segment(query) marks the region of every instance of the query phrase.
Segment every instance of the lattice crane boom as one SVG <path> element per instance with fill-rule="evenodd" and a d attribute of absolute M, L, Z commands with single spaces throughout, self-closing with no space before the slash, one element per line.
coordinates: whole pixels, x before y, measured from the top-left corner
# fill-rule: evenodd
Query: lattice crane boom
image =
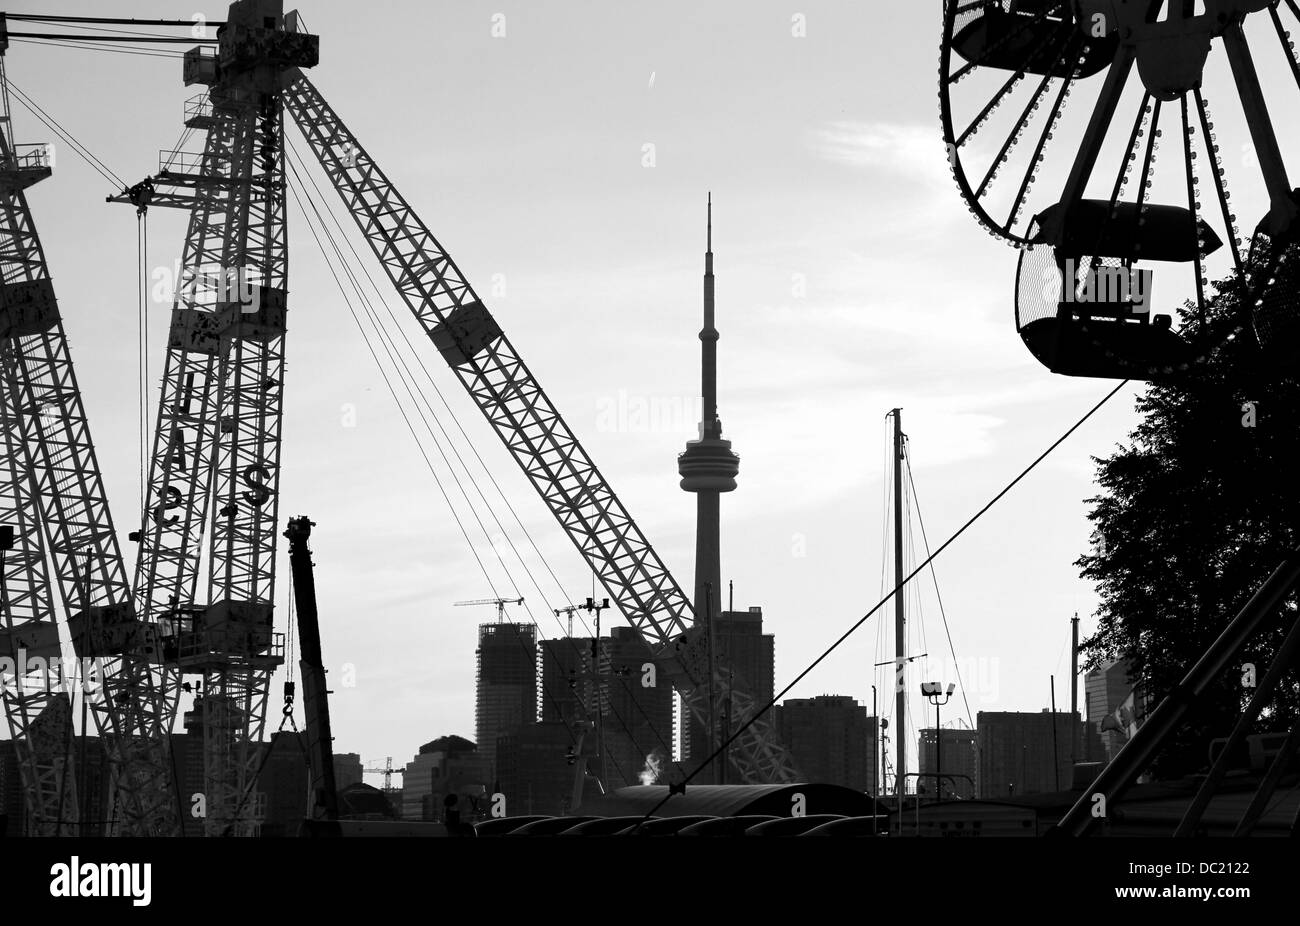
<path fill-rule="evenodd" d="M 398 292 L 627 619 L 655 645 L 663 666 L 693 713 L 704 722 L 709 714 L 701 648 L 689 601 L 506 336 L 448 254 L 310 81 L 299 73 L 285 71 L 285 105 Z M 796 781 L 798 774 L 788 753 L 780 746 L 766 718 L 759 718 L 735 741 L 733 759 L 745 781 Z M 757 711 L 752 699 L 738 684 L 732 692 L 726 666 L 719 666 L 713 684 L 719 705 L 730 702 L 734 717 L 747 719 Z"/>

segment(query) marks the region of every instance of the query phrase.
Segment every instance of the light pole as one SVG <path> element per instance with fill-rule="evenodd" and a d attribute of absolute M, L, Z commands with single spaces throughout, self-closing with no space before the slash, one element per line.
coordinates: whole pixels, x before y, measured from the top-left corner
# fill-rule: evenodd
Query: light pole
<path fill-rule="evenodd" d="M 955 690 L 955 683 L 949 683 L 945 692 L 942 682 L 926 682 L 921 684 L 921 693 L 935 705 L 936 714 L 935 735 L 936 757 L 936 785 L 937 793 L 936 802 L 942 802 L 941 728 L 940 723 L 940 707 L 948 702 Z"/>
<path fill-rule="evenodd" d="M 596 679 L 597 747 L 600 759 L 601 784 L 603 788 L 608 778 L 603 731 L 603 701 L 604 697 L 600 626 L 600 612 L 610 606 L 608 598 L 602 599 L 598 602 L 589 596 L 582 608 L 589 613 L 595 612 L 595 638 L 593 646 L 594 675 Z"/>

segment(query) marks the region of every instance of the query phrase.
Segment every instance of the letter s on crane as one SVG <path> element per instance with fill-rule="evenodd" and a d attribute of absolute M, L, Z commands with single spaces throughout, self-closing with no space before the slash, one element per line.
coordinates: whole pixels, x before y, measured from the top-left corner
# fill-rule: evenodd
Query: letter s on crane
<path fill-rule="evenodd" d="M 250 491 L 244 491 L 243 498 L 254 507 L 260 507 L 268 501 L 274 491 L 262 483 L 271 478 L 268 470 L 260 464 L 251 464 L 243 469 L 243 479 L 245 484 L 250 487 Z"/>

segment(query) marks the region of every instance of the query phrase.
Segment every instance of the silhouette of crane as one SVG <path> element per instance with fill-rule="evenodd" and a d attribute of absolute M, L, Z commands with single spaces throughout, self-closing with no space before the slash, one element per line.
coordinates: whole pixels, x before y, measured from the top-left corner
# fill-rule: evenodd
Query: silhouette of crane
<path fill-rule="evenodd" d="M 455 602 L 453 606 L 466 606 L 493 605 L 497 607 L 499 622 L 505 622 L 505 606 L 508 604 L 521 605 L 525 599 L 521 597 L 516 599 L 498 598 L 480 599 Z"/>

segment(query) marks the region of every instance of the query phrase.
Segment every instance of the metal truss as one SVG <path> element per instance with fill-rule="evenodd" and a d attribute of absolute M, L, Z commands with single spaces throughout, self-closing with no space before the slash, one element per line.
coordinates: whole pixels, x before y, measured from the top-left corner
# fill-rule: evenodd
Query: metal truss
<path fill-rule="evenodd" d="M 689 601 L 456 265 L 355 137 L 305 76 L 286 72 L 285 104 L 395 287 L 626 618 L 656 646 L 659 658 L 693 714 L 704 724 L 709 713 L 707 688 L 694 641 L 693 614 Z M 757 718 L 733 744 L 733 761 L 746 782 L 789 782 L 799 778 L 791 757 L 778 742 L 766 718 Z M 726 665 L 715 666 L 714 690 L 718 706 L 731 703 L 734 718 L 750 719 L 758 707 L 740 685 L 729 685 Z"/>
<path fill-rule="evenodd" d="M 52 574 L 30 575 L 28 587 L 52 580 L 69 618 L 76 655 L 97 660 L 101 675 L 98 696 L 90 707 L 121 789 L 124 833 L 141 835 L 174 833 L 178 813 L 171 788 L 163 717 L 165 696 L 154 669 L 158 656 L 155 638 L 134 616 L 128 585 L 63 327 L 43 253 L 23 191 L 29 180 L 12 156 L 7 139 L 0 139 L 0 160 L 7 168 L 0 196 L 0 271 L 3 275 L 5 385 L 10 414 L 6 428 L 11 446 L 22 446 L 32 496 L 45 537 Z"/>
<path fill-rule="evenodd" d="M 19 412 L 14 403 L 9 374 L 14 360 L 8 343 L 0 344 L 0 367 L 4 372 L 4 388 L 0 393 L 0 522 L 13 532 L 0 556 L 0 607 L 4 623 L 0 635 L 0 659 L 11 660 L 3 668 L 3 701 L 28 811 L 28 834 L 39 836 L 76 835 L 79 809 L 71 756 L 71 703 L 68 693 L 57 689 L 49 662 L 61 665 L 61 650 L 40 518 L 30 488 L 31 467 L 17 422 Z"/>

